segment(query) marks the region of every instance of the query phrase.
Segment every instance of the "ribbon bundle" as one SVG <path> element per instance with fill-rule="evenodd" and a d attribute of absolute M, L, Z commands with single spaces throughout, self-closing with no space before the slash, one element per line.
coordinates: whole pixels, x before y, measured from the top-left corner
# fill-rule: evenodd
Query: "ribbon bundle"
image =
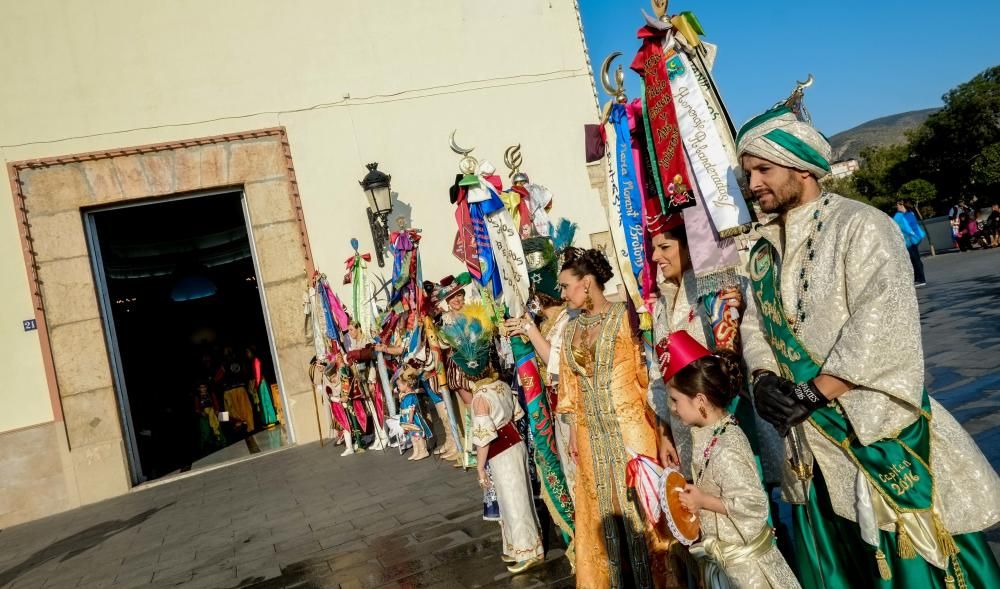
<path fill-rule="evenodd" d="M 369 303 L 371 295 L 369 291 L 369 285 L 367 271 L 367 262 L 371 262 L 371 253 L 360 254 L 356 253 L 345 261 L 347 272 L 344 279 L 344 284 L 352 284 L 352 315 L 359 324 L 365 336 L 369 338 L 372 334 L 372 315 Z"/>
<path fill-rule="evenodd" d="M 610 108 L 604 131 L 607 146 L 610 210 L 609 219 L 619 267 L 632 270 L 623 276 L 624 287 L 639 310 L 657 295 L 648 239 L 666 228 L 683 222 L 700 295 L 715 296 L 719 290 L 736 285 L 739 257 L 732 237 L 748 231 L 751 215 L 739 185 L 732 127 L 707 64 L 716 49 L 700 40 L 703 30 L 695 15 L 687 11 L 664 21 L 647 18 L 647 24 L 637 32 L 642 44 L 630 65 L 642 78 L 642 98 L 627 105 L 621 95 Z"/>
<path fill-rule="evenodd" d="M 381 323 L 382 330 L 381 335 L 385 340 L 389 337 L 400 321 L 404 321 L 404 326 L 410 334 L 411 347 L 419 338 L 414 336 L 419 330 L 419 311 L 423 304 L 422 278 L 418 250 L 420 235 L 417 230 L 407 229 L 390 233 L 390 248 L 394 259 L 392 285 L 387 312 L 383 315 Z"/>

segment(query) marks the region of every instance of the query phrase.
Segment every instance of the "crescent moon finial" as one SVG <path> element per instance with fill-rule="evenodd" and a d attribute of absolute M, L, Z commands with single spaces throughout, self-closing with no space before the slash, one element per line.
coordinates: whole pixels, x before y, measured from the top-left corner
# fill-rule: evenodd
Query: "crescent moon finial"
<path fill-rule="evenodd" d="M 811 124 L 811 118 L 803 103 L 805 89 L 809 88 L 814 82 L 814 77 L 810 72 L 805 81 L 796 81 L 796 87 L 790 95 L 784 102 L 784 106 L 792 110 L 798 119 Z"/>
<path fill-rule="evenodd" d="M 622 51 L 614 51 L 606 57 L 602 64 L 601 71 L 601 81 L 605 92 L 619 102 L 624 102 L 627 100 L 625 95 L 624 84 L 624 73 L 620 64 L 615 73 L 615 83 L 613 86 L 610 79 L 610 68 L 613 61 L 618 57 L 622 55 Z"/>
<path fill-rule="evenodd" d="M 460 171 L 466 175 L 474 174 L 479 162 L 469 154 L 476 148 L 464 148 L 459 146 L 456 142 L 455 137 L 457 128 L 450 133 L 450 147 L 455 153 L 463 156 L 459 164 Z"/>
<path fill-rule="evenodd" d="M 463 148 L 457 145 L 455 137 L 457 130 L 457 128 L 451 132 L 450 137 L 450 146 L 453 151 L 457 154 L 467 156 L 476 148 Z"/>

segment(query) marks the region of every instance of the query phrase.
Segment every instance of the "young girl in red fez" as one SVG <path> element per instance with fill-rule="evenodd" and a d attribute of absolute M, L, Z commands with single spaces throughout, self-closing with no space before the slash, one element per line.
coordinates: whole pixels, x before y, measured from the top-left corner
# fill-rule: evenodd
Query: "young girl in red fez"
<path fill-rule="evenodd" d="M 775 546 L 773 532 L 768 520 L 768 501 L 749 442 L 734 417 L 725 410 L 745 380 L 738 355 L 724 350 L 711 354 L 687 333 L 682 331 L 671 334 L 668 377 L 671 411 L 691 427 L 693 450 L 692 470 L 693 484 L 689 483 L 681 493 L 680 501 L 686 509 L 700 516 L 701 538 L 690 551 L 700 561 L 706 587 L 761 588 L 799 588 L 799 584 L 787 563 Z"/>

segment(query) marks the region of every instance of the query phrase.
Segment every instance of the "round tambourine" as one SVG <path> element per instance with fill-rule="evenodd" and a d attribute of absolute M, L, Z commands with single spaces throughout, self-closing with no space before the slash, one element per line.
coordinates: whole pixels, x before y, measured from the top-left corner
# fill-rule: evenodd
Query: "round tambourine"
<path fill-rule="evenodd" d="M 662 487 L 660 495 L 662 509 L 666 516 L 668 526 L 673 536 L 685 546 L 690 546 L 698 539 L 700 532 L 700 520 L 697 514 L 693 514 L 684 507 L 680 500 L 680 494 L 684 492 L 687 482 L 684 476 L 678 471 L 670 467 L 665 467 L 661 480 Z"/>

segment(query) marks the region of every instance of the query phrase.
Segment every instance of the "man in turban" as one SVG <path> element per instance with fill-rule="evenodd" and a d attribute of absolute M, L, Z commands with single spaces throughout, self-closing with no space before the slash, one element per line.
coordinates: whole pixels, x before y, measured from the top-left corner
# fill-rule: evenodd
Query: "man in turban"
<path fill-rule="evenodd" d="M 981 532 L 1000 520 L 1000 480 L 970 436 L 942 406 L 926 395 L 919 315 L 912 272 L 898 228 L 887 215 L 870 206 L 824 191 L 819 181 L 830 172 L 831 147 L 823 135 L 798 116 L 794 106 L 782 105 L 752 119 L 739 131 L 737 152 L 750 189 L 763 212 L 777 215 L 758 229 L 761 236 L 750 253 L 749 272 L 759 313 L 742 322 L 745 359 L 752 373 L 756 410 L 785 436 L 790 461 L 784 475 L 783 496 L 795 505 L 796 549 L 800 579 L 805 587 L 1000 587 L 1000 570 Z"/>

